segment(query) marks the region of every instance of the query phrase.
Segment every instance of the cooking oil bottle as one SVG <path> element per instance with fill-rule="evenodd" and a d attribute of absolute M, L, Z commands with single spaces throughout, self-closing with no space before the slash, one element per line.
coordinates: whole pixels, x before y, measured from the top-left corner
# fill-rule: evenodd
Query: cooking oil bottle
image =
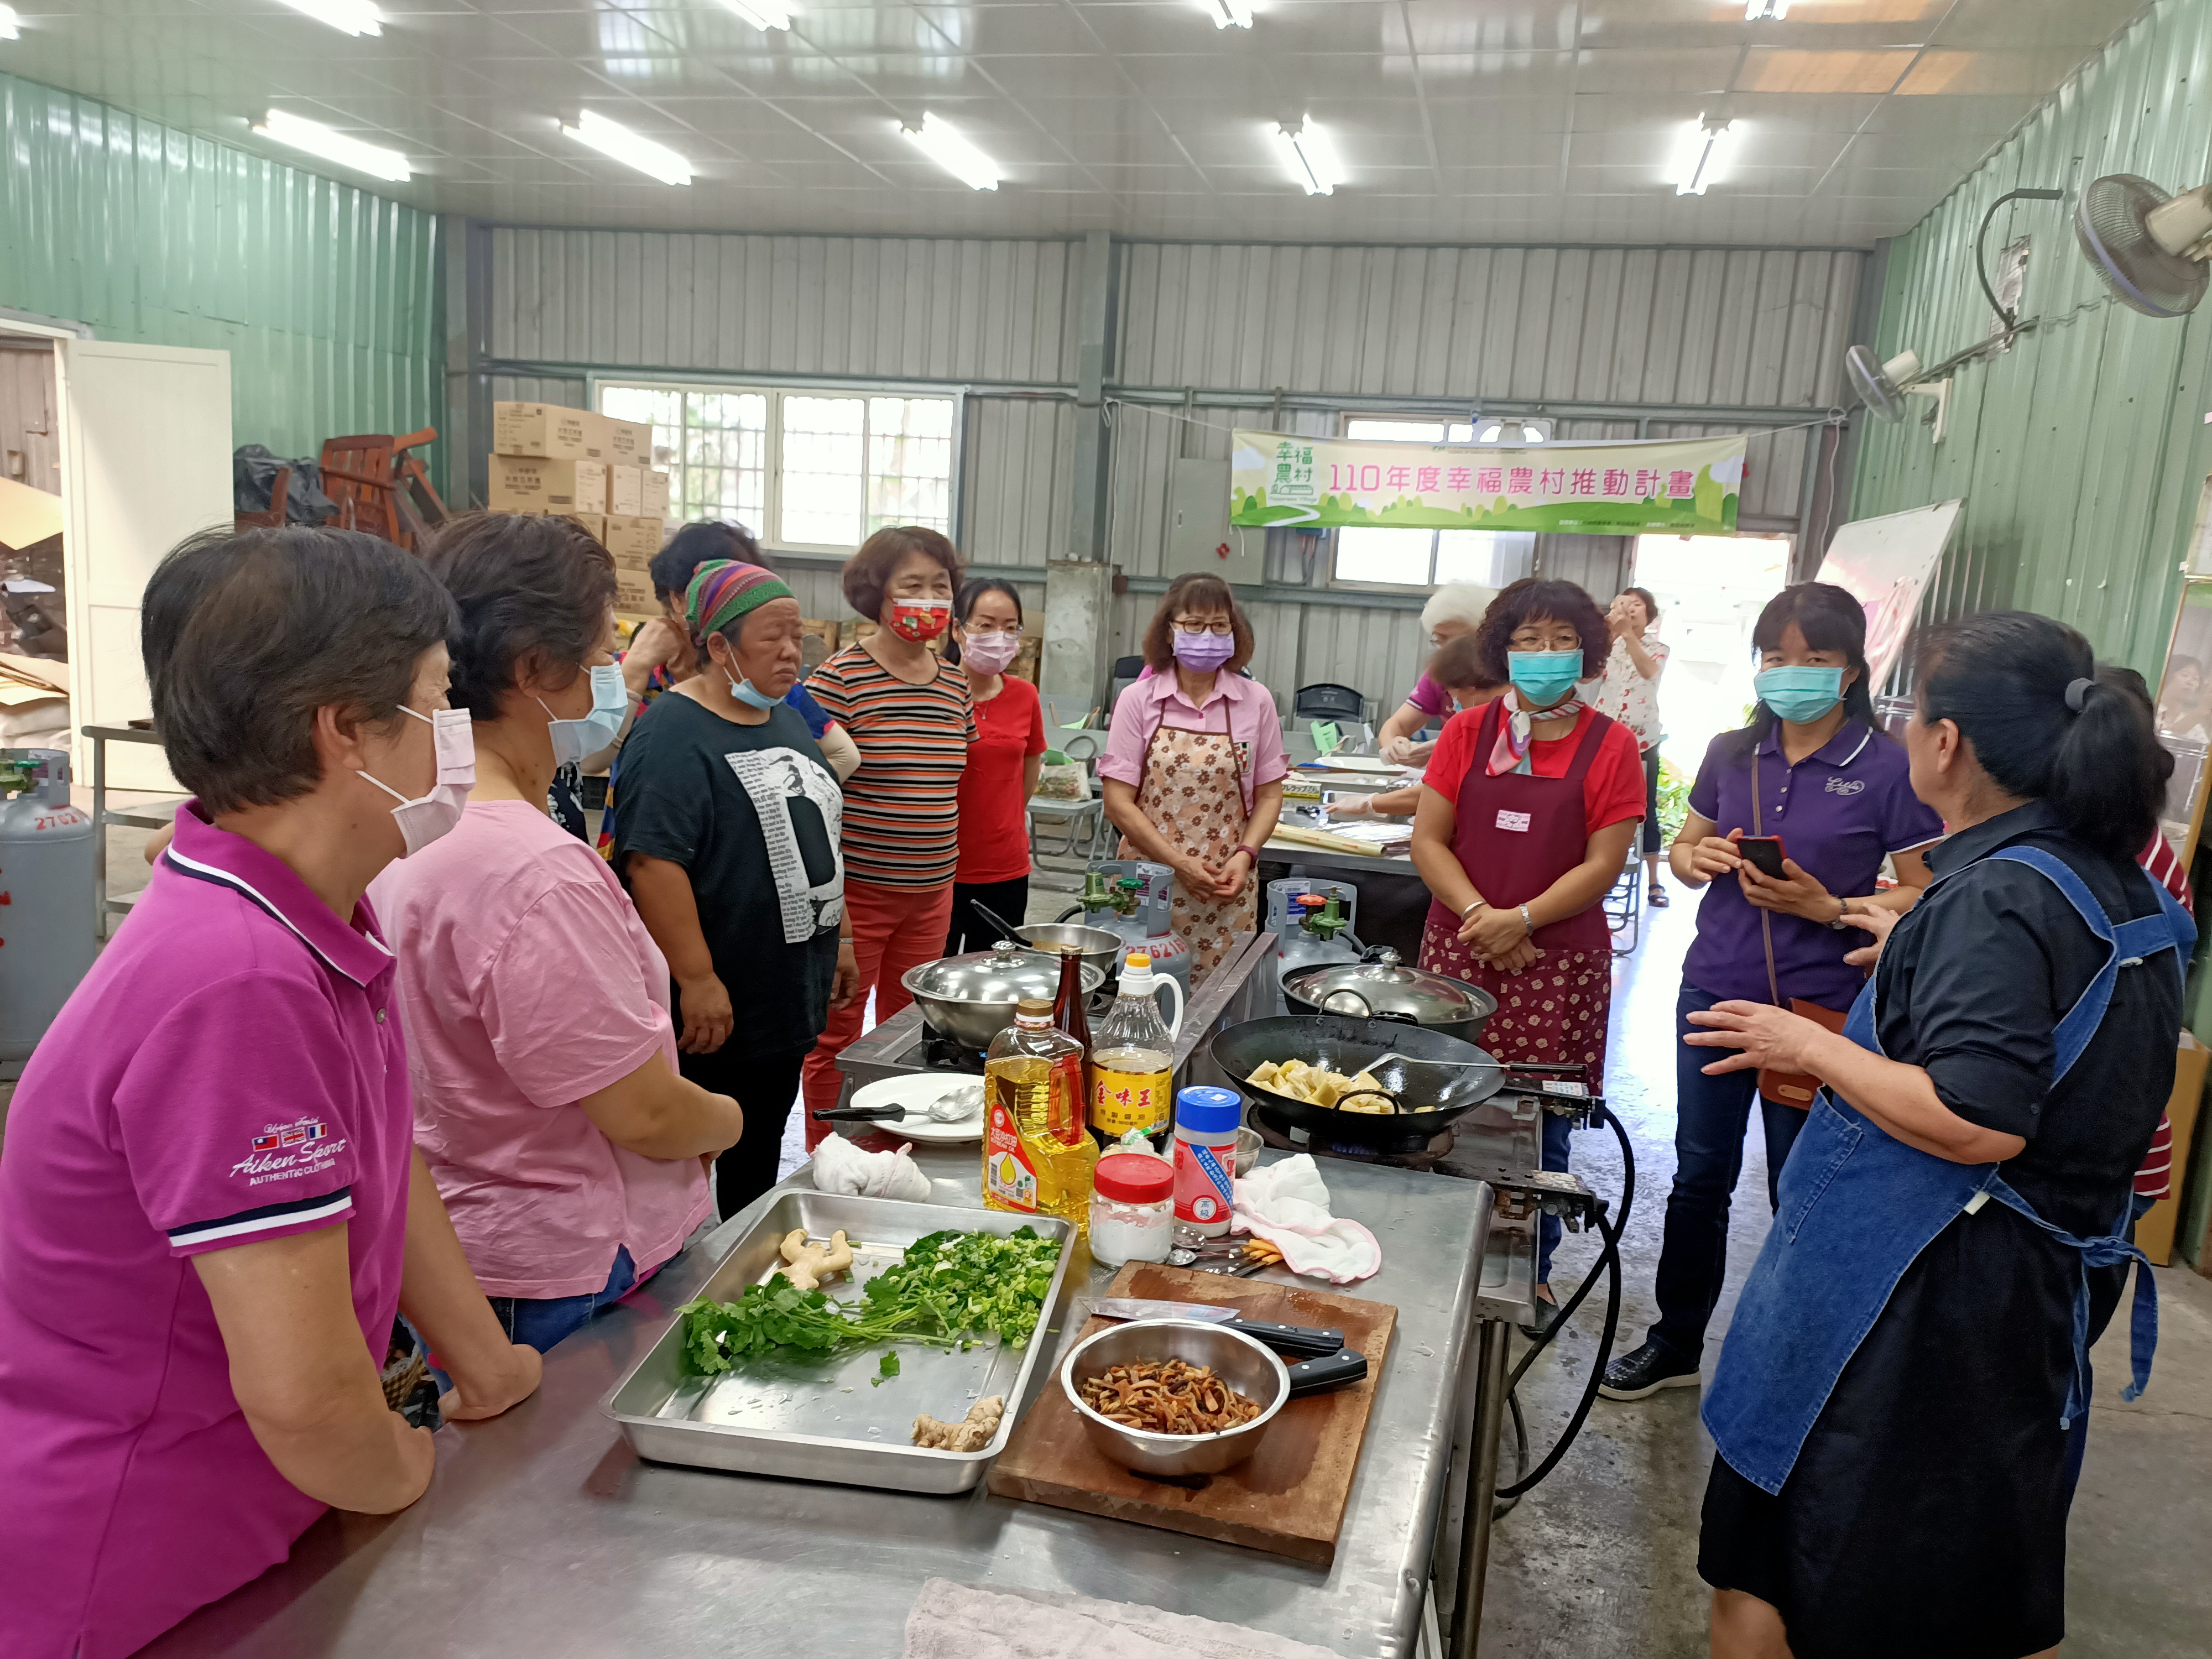
<path fill-rule="evenodd" d="M 1149 954 L 1142 950 L 1128 951 L 1120 975 L 1118 997 L 1102 1021 L 1093 1038 L 1089 1124 L 1097 1139 L 1110 1146 L 1130 1129 L 1140 1130 L 1159 1146 L 1173 1125 L 1171 1079 L 1175 1034 L 1182 1017 L 1181 991 L 1174 979 L 1155 979 Z M 1163 1016 L 1157 999 L 1157 987 L 1164 982 L 1176 996 L 1176 1017 L 1173 1027 Z"/>
<path fill-rule="evenodd" d="M 1052 1025 L 1050 1000 L 1025 998 L 1018 1003 L 1016 1023 L 1000 1032 L 988 1051 L 985 1070 L 985 1130 L 982 1157 L 982 1195 L 986 1208 L 1057 1217 L 1071 1223 L 1085 1237 L 1097 1148 L 1085 1124 L 1083 1097 L 1083 1048 Z"/>

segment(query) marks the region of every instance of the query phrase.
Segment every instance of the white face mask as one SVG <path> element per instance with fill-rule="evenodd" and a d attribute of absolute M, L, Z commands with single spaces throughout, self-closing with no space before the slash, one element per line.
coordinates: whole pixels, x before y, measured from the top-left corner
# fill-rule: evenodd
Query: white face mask
<path fill-rule="evenodd" d="M 550 715 L 549 731 L 556 766 L 574 763 L 609 746 L 619 733 L 629 696 L 618 666 L 611 664 L 594 666 L 588 671 L 593 696 L 591 712 L 579 720 L 557 718 L 542 699 L 536 699 Z"/>
<path fill-rule="evenodd" d="M 411 800 L 364 770 L 359 775 L 401 803 L 391 811 L 403 835 L 405 855 L 410 855 L 451 830 L 459 821 L 476 777 L 471 720 L 466 709 L 440 709 L 427 716 L 403 705 L 404 712 L 432 726 L 437 764 L 436 780 L 428 794 Z"/>

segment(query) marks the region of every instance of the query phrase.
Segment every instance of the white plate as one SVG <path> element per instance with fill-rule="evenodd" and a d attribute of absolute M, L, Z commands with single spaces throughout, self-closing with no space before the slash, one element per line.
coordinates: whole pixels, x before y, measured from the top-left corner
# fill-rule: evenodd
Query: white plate
<path fill-rule="evenodd" d="M 932 1072 L 915 1075 L 883 1079 L 856 1091 L 846 1105 L 866 1108 L 896 1105 L 906 1108 L 908 1115 L 902 1121 L 832 1121 L 830 1126 L 848 1137 L 872 1130 L 916 1143 L 955 1144 L 981 1141 L 985 1115 L 980 1107 L 969 1118 L 943 1123 L 927 1116 L 927 1106 L 955 1088 L 983 1083 L 981 1075 Z"/>

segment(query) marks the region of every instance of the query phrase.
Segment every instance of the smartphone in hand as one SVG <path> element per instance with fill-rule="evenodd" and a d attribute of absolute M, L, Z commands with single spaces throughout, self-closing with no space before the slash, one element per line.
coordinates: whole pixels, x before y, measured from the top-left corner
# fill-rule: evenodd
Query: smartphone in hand
<path fill-rule="evenodd" d="M 1737 842 L 1737 849 L 1742 859 L 1767 877 L 1778 880 L 1787 879 L 1784 867 L 1784 853 L 1782 839 L 1778 836 L 1743 836 Z"/>

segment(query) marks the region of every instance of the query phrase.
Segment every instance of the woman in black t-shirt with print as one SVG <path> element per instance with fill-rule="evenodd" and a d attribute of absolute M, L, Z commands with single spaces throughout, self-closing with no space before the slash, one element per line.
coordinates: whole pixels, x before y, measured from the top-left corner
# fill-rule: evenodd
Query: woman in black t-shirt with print
<path fill-rule="evenodd" d="M 745 1135 L 716 1163 L 716 1202 L 725 1219 L 775 1185 L 784 1123 L 798 1093 L 799 1067 L 836 1006 L 850 998 L 857 983 L 838 848 L 842 795 L 801 716 L 781 701 L 800 674 L 801 609 L 787 585 L 761 567 L 716 561 L 699 567 L 686 594 L 686 617 L 698 639 L 706 669 L 655 701 L 635 725 L 623 750 L 623 800 L 612 862 L 671 968 L 683 1074 L 706 1088 L 734 1096 L 745 1109 Z"/>

